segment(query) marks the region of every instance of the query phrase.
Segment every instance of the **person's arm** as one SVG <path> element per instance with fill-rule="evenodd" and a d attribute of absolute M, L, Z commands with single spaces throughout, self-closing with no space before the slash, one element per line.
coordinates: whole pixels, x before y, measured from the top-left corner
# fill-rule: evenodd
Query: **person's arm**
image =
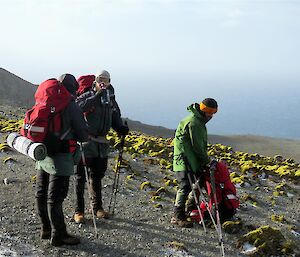
<path fill-rule="evenodd" d="M 118 104 L 115 98 L 114 89 L 112 85 L 111 84 L 108 88 L 109 91 L 110 89 L 110 100 L 112 103 L 112 110 L 113 108 L 112 117 L 112 128 L 118 133 L 122 135 L 127 135 L 129 131 L 128 125 L 124 125 L 121 116 L 121 112 Z"/>
<path fill-rule="evenodd" d="M 204 161 L 203 166 L 207 165 L 209 162 L 209 158 L 207 152 L 207 142 L 206 142 L 204 137 L 206 137 L 208 136 L 204 134 L 207 132 L 203 130 L 206 128 L 199 128 L 195 123 L 191 122 L 188 126 L 189 135 L 190 139 L 190 142 L 194 152 L 196 153 L 197 157 Z"/>
<path fill-rule="evenodd" d="M 71 102 L 70 105 L 69 111 L 70 119 L 71 126 L 75 137 L 74 139 L 78 141 L 83 142 L 88 141 L 88 129 L 86 121 L 85 121 L 83 113 L 81 109 L 75 102 Z"/>
<path fill-rule="evenodd" d="M 95 106 L 99 103 L 101 95 L 103 94 L 103 91 L 100 91 L 96 93 L 93 91 L 91 90 L 79 96 L 76 100 L 76 102 L 84 113 L 90 111 L 95 108 Z"/>
<path fill-rule="evenodd" d="M 118 104 L 116 100 L 115 93 L 115 91 L 112 85 L 108 85 L 110 86 L 106 89 L 110 90 L 110 100 L 112 103 L 113 113 L 114 111 L 116 118 L 117 116 L 121 117 L 121 112 Z"/>

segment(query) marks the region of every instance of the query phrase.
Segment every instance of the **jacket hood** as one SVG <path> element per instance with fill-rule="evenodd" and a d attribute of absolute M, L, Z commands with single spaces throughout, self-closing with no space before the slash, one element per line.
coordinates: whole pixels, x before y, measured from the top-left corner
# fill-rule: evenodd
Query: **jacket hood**
<path fill-rule="evenodd" d="M 187 107 L 187 110 L 193 114 L 195 116 L 203 121 L 204 121 L 204 117 L 201 113 L 200 107 L 198 103 L 194 103 Z"/>
<path fill-rule="evenodd" d="M 76 94 L 77 88 L 78 90 L 79 85 L 76 79 L 73 75 L 69 74 L 62 74 L 58 79 L 70 93 L 71 94 L 75 96 Z"/>

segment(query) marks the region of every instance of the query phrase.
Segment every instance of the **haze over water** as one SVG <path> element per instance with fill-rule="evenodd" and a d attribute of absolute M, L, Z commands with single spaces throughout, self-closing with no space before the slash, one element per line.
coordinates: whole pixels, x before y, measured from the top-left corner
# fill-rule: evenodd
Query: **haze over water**
<path fill-rule="evenodd" d="M 251 134 L 284 138 L 300 138 L 299 104 L 300 60 L 300 1 L 290 0 L 122 0 L 115 1 L 83 0 L 56 0 L 48 1 L 32 0 L 20 1 L 2 0 L 0 20 L 2 37 L 0 43 L 0 66 L 33 83 L 38 84 L 48 78 L 57 77 L 64 73 L 71 73 L 77 76 L 94 73 L 105 68 L 111 73 L 117 96 L 124 116 L 143 122 L 175 129 L 179 121 L 187 115 L 186 108 L 189 104 L 200 101 L 206 97 L 215 97 L 219 104 L 219 111 L 213 120 L 208 123 L 209 133 L 225 135 L 240 134 Z"/>
<path fill-rule="evenodd" d="M 282 78 L 268 78 L 238 75 L 234 78 L 215 76 L 216 77 L 200 74 L 194 78 L 181 78 L 175 79 L 176 75 L 171 76 L 151 78 L 146 75 L 134 80 L 128 78 L 129 81 L 116 81 L 116 88 L 118 83 L 124 85 L 116 90 L 117 98 L 122 109 L 122 115 L 148 124 L 164 126 L 165 127 L 175 129 L 181 119 L 188 115 L 186 108 L 191 103 L 198 102 L 207 97 L 213 97 L 218 101 L 219 107 L 219 111 L 207 125 L 209 134 L 228 135 L 235 135 L 248 134 L 266 136 L 281 138 L 300 139 L 300 121 L 299 117 L 300 103 L 300 87 L 298 86 L 300 81 L 295 78 L 286 79 Z"/>

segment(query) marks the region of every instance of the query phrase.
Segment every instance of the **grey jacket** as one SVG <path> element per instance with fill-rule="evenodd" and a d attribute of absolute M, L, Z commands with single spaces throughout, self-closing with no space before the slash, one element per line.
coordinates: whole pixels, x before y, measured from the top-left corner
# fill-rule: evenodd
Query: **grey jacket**
<path fill-rule="evenodd" d="M 81 108 L 85 115 L 86 120 L 88 125 L 89 134 L 94 137 L 106 137 L 111 127 L 118 132 L 123 125 L 120 109 L 115 99 L 114 88 L 110 85 L 107 89 L 100 92 L 95 92 L 93 89 L 79 96 L 76 101 Z M 109 147 L 107 143 L 102 143 L 91 141 L 84 144 L 84 150 L 86 157 L 92 158 L 99 156 L 103 158 L 107 157 Z"/>

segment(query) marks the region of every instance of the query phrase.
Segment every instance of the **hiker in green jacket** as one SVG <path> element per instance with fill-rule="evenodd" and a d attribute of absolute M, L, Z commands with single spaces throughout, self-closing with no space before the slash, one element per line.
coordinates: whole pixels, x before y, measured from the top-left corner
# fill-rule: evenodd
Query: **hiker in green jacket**
<path fill-rule="evenodd" d="M 173 168 L 179 185 L 177 192 L 175 203 L 174 215 L 171 220 L 172 223 L 182 227 L 191 227 L 192 225 L 191 221 L 187 220 L 185 205 L 188 197 L 188 205 L 193 206 L 194 203 L 191 192 L 191 186 L 189 182 L 187 174 L 188 170 L 188 166 L 190 167 L 197 177 L 200 177 L 202 171 L 206 169 L 210 162 L 207 152 L 207 133 L 206 124 L 213 116 L 217 111 L 218 106 L 216 101 L 211 98 L 205 98 L 200 104 L 196 103 L 191 105 L 186 109 L 191 113 L 180 122 L 175 133 L 174 146 Z"/>
<path fill-rule="evenodd" d="M 88 91 L 77 97 L 77 102 L 85 114 L 85 116 L 89 129 L 90 140 L 82 146 L 83 148 L 87 165 L 89 169 L 89 180 L 91 184 L 92 210 L 98 218 L 109 218 L 109 213 L 103 209 L 102 195 L 102 183 L 101 183 L 107 169 L 108 154 L 109 146 L 106 136 L 111 127 L 120 135 L 125 136 L 128 134 L 129 130 L 128 126 L 123 124 L 119 107 L 115 99 L 114 89 L 110 83 L 110 74 L 104 70 L 95 75 L 95 80 L 92 88 Z M 76 178 L 76 202 L 74 219 L 76 223 L 82 223 L 84 220 L 84 199 L 85 175 L 84 164 L 80 162 L 75 172 Z"/>

